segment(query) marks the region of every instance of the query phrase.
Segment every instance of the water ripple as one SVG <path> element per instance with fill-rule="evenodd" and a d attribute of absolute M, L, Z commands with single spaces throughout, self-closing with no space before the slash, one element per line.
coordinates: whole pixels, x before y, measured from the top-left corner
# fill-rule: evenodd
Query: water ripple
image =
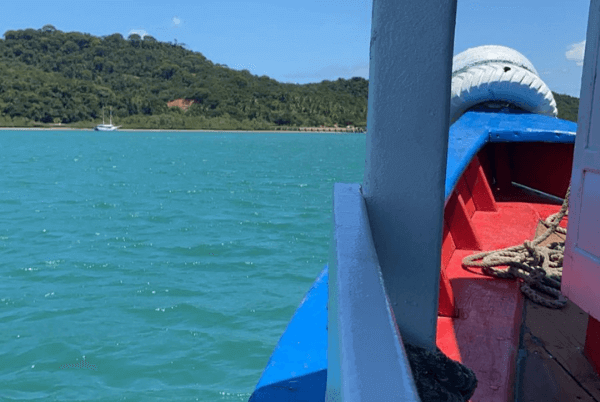
<path fill-rule="evenodd" d="M 288 321 L 327 259 L 331 220 L 331 202 L 333 182 L 362 182 L 365 135 L 333 136 L 221 133 L 124 133 L 3 131 L 0 137 L 0 215 L 6 219 L 0 229 L 0 269 L 3 279 L 0 290 L 0 380 L 3 399 L 17 400 L 247 401 Z M 98 370 L 86 370 L 83 361 L 96 366 Z"/>

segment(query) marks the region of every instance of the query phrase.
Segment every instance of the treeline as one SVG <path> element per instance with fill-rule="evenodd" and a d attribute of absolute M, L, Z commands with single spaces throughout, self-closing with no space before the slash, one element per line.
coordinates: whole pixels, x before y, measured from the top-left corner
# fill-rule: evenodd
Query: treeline
<path fill-rule="evenodd" d="M 160 42 L 150 36 L 131 35 L 126 39 L 119 34 L 100 37 L 74 32 L 61 32 L 49 24 L 40 29 L 11 30 L 6 32 L 0 46 L 0 125 L 17 126 L 39 123 L 58 123 L 90 128 L 102 118 L 102 106 L 113 109 L 113 121 L 126 127 L 147 128 L 268 129 L 284 127 L 349 125 L 366 128 L 368 82 L 362 78 L 342 79 L 306 85 L 284 84 L 264 76 L 256 76 L 245 70 L 237 71 L 222 65 L 214 64 L 200 53 L 186 49 L 185 44 Z M 197 101 L 184 113 L 177 107 L 168 108 L 166 103 L 179 98 L 192 99 Z"/>
<path fill-rule="evenodd" d="M 577 122 L 578 116 L 579 98 L 574 97 L 567 95 L 562 94 L 558 94 L 553 92 L 554 97 L 557 104 L 558 112 L 558 117 L 562 119 Z"/>
<path fill-rule="evenodd" d="M 265 76 L 254 76 L 248 70 L 237 71 L 212 62 L 199 53 L 186 49 L 185 44 L 160 42 L 150 36 L 131 35 L 126 39 L 119 34 L 100 37 L 74 32 L 61 32 L 49 24 L 40 29 L 9 30 L 0 41 L 0 126 L 29 126 L 43 124 L 64 124 L 75 127 L 92 127 L 100 122 L 103 108 L 112 108 L 114 122 L 127 128 L 198 129 L 239 129 L 246 130 L 347 125 L 366 128 L 368 83 L 363 77 L 301 85 L 280 83 Z M 560 118 L 576 121 L 579 99 L 554 93 Z M 185 113 L 177 107 L 167 108 L 167 102 L 182 98 L 196 101 Z"/>

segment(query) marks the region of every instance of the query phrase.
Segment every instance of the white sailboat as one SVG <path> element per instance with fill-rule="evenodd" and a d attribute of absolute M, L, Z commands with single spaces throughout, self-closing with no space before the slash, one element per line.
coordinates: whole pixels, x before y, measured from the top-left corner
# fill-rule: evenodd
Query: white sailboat
<path fill-rule="evenodd" d="M 110 114 L 110 122 L 109 124 L 105 124 L 104 117 L 104 107 L 103 110 L 103 123 L 99 125 L 98 125 L 93 129 L 96 131 L 114 131 L 118 130 L 121 126 L 114 126 L 112 123 L 112 109 L 111 107 Z"/>

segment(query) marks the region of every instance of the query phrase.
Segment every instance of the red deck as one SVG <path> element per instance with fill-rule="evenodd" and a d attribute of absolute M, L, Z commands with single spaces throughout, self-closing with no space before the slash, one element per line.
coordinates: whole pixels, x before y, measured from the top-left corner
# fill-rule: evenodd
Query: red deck
<path fill-rule="evenodd" d="M 563 144 L 493 144 L 488 146 L 475 157 L 459 181 L 446 206 L 442 253 L 442 274 L 437 336 L 437 344 L 444 353 L 475 371 L 479 382 L 472 401 L 500 402 L 513 401 L 517 356 L 519 346 L 524 299 L 517 281 L 495 279 L 481 274 L 479 269 L 463 269 L 462 258 L 474 253 L 522 244 L 524 240 L 533 239 L 539 222 L 560 209 L 560 205 L 515 189 L 510 182 L 515 181 L 560 197 L 566 193 L 571 169 L 573 145 Z M 591 354 L 600 353 L 596 342 L 586 346 Z M 533 176 L 539 176 L 552 175 L 554 180 L 541 179 L 537 182 Z M 588 331 L 595 331 L 595 321 L 588 327 Z M 535 161 L 530 155 L 545 155 Z M 528 169 L 532 176 L 522 173 Z M 566 227 L 566 218 L 560 226 Z"/>

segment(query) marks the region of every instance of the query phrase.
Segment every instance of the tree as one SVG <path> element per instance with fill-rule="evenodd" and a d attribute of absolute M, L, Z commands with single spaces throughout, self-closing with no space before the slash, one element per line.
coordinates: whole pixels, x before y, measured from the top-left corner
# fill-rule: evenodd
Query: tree
<path fill-rule="evenodd" d="M 79 46 L 74 42 L 70 40 L 66 42 L 65 42 L 61 48 L 61 51 L 65 53 L 66 54 L 70 54 L 79 50 Z"/>
<path fill-rule="evenodd" d="M 140 35 L 135 33 L 130 35 L 129 34 L 128 40 L 131 44 L 132 46 L 137 48 L 141 46 L 140 45 L 142 39 Z"/>
<path fill-rule="evenodd" d="M 118 44 L 120 42 L 124 41 L 124 39 L 122 35 L 118 33 L 117 33 L 104 37 L 104 39 L 106 42 L 110 42 L 114 44 Z"/>
<path fill-rule="evenodd" d="M 47 33 L 52 33 L 56 32 L 56 28 L 53 25 L 49 24 L 45 24 L 41 29 L 42 32 Z"/>
<path fill-rule="evenodd" d="M 158 76 L 166 80 L 170 79 L 175 75 L 178 70 L 178 66 L 172 63 L 170 63 L 166 62 L 162 64 L 158 70 Z"/>
<path fill-rule="evenodd" d="M 0 45 L 0 113 L 4 113 L 10 121 L 48 121 L 59 117 L 63 123 L 85 120 L 97 119 L 103 105 L 113 107 L 113 114 L 140 126 L 148 127 L 159 124 L 161 115 L 172 116 L 176 120 L 163 120 L 177 127 L 198 128 L 214 127 L 243 128 L 264 128 L 276 125 L 286 126 L 354 123 L 357 127 L 366 122 L 368 82 L 358 77 L 305 85 L 283 84 L 265 76 L 258 77 L 245 70 L 236 72 L 225 65 L 214 64 L 200 53 L 183 48 L 181 43 L 173 44 L 161 42 L 150 36 L 129 35 L 127 42 L 119 33 L 100 38 L 77 32 L 62 32 L 51 26 L 45 26 L 38 30 L 20 30 L 6 31 Z M 179 98 L 192 99 L 196 101 L 186 113 L 170 112 L 167 108 L 167 102 Z"/>
<path fill-rule="evenodd" d="M 8 30 L 10 31 L 6 31 L 4 35 L 5 40 L 13 40 L 17 39 L 18 32 L 13 30 Z"/>

